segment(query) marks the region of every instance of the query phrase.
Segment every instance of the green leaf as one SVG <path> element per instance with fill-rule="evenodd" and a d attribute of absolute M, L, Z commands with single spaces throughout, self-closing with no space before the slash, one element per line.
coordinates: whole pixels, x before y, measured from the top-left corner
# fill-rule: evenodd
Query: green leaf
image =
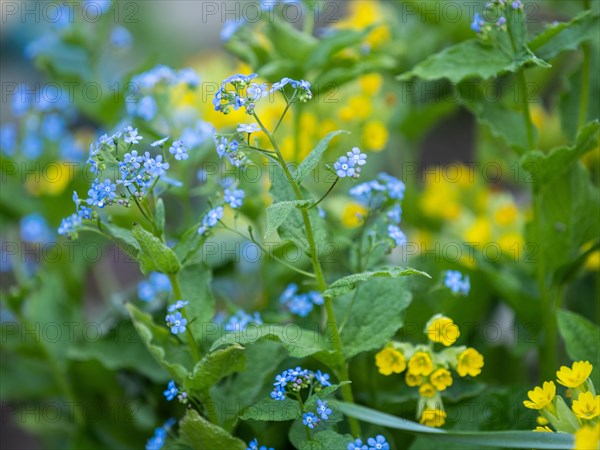
<path fill-rule="evenodd" d="M 245 450 L 246 446 L 244 442 L 239 439 L 234 437 L 226 431 L 217 425 L 211 423 L 198 414 L 194 409 L 189 409 L 179 424 L 179 428 L 180 440 L 195 450 L 219 449 L 238 450 Z"/>
<path fill-rule="evenodd" d="M 412 297 L 406 282 L 406 278 L 373 278 L 357 290 L 354 295 L 348 295 L 335 302 L 337 316 L 345 324 L 342 330 L 341 335 L 346 360 L 360 353 L 380 348 L 387 343 L 402 326 L 404 321 L 404 311 L 410 304 Z"/>
<path fill-rule="evenodd" d="M 582 156 L 587 152 L 597 147 L 598 143 L 597 135 L 600 128 L 600 122 L 596 120 L 588 124 L 581 129 L 577 136 L 575 145 L 571 147 L 567 146 L 556 148 L 546 154 L 540 151 L 531 151 L 525 154 L 521 159 L 521 166 L 531 174 L 531 181 L 536 185 L 545 185 L 553 182 L 560 177 Z"/>
<path fill-rule="evenodd" d="M 114 242 L 130 256 L 133 258 L 137 258 L 141 248 L 130 230 L 116 226 L 117 225 L 109 224 L 103 222 L 101 226 L 101 230 L 108 234 Z"/>
<path fill-rule="evenodd" d="M 486 101 L 482 88 L 469 82 L 459 84 L 458 89 L 461 101 L 476 117 L 478 121 L 488 127 L 492 135 L 505 141 L 507 145 L 521 153 L 529 149 L 527 130 L 523 120 L 523 116 L 521 112 L 510 107 L 499 101 Z"/>
<path fill-rule="evenodd" d="M 349 134 L 349 131 L 339 130 L 328 133 L 300 164 L 295 173 L 294 176 L 298 184 L 302 183 L 303 179 L 318 165 L 324 153 L 328 147 L 330 142 L 334 137 L 343 133 Z"/>
<path fill-rule="evenodd" d="M 183 299 L 189 301 L 186 310 L 190 320 L 189 327 L 196 339 L 203 340 L 207 330 L 207 324 L 211 323 L 215 313 L 215 301 L 211 289 L 211 282 L 212 276 L 211 272 L 205 264 L 196 264 L 184 267 L 179 274 L 179 280 L 182 293 Z"/>
<path fill-rule="evenodd" d="M 236 372 L 244 370 L 245 366 L 245 359 L 244 348 L 239 345 L 234 345 L 223 349 L 217 350 L 204 356 L 195 366 L 192 372 L 184 383 L 185 390 L 197 393 L 200 397 L 201 401 L 205 402 L 209 400 L 209 389 L 223 378 Z"/>
<path fill-rule="evenodd" d="M 305 200 L 294 200 L 292 201 L 286 201 L 275 203 L 268 207 L 266 211 L 267 229 L 265 233 L 265 239 L 269 236 L 282 224 L 283 224 L 293 210 L 297 208 L 303 208 L 311 204 L 310 202 Z"/>
<path fill-rule="evenodd" d="M 351 442 L 354 442 L 354 438 L 350 435 L 342 435 L 330 430 L 319 432 L 313 436 L 313 441 L 306 441 L 301 444 L 300 450 L 332 450 L 334 449 L 345 450 Z"/>
<path fill-rule="evenodd" d="M 202 223 L 197 223 L 185 231 L 173 249 L 177 257 L 182 265 L 195 264 L 202 261 L 196 260 L 196 256 L 198 256 L 203 245 L 207 238 L 208 234 L 199 234 L 198 231 Z"/>
<path fill-rule="evenodd" d="M 566 349 L 569 356 L 573 361 L 588 360 L 594 367 L 592 374 L 596 387 L 600 381 L 600 357 L 598 351 L 598 342 L 600 342 L 600 328 L 580 315 L 566 310 L 559 310 L 557 315 L 559 331 L 566 344 Z"/>
<path fill-rule="evenodd" d="M 429 57 L 409 71 L 399 76 L 398 79 L 405 80 L 416 77 L 426 80 L 435 80 L 445 78 L 455 83 L 474 77 L 488 79 L 507 72 L 515 72 L 525 64 L 532 63 L 542 66 L 548 66 L 544 62 L 524 50 L 515 55 L 510 55 L 506 52 L 493 46 L 484 44 L 478 40 L 467 40 L 456 45 L 445 49 L 440 52 Z"/>
<path fill-rule="evenodd" d="M 215 350 L 221 346 L 226 345 L 239 344 L 244 345 L 265 340 L 280 342 L 292 357 L 301 358 L 312 356 L 328 364 L 332 351 L 324 335 L 311 330 L 302 329 L 295 325 L 284 326 L 280 325 L 265 324 L 265 325 L 248 327 L 245 331 L 229 333 L 223 336 L 214 343 L 211 350 Z"/>
<path fill-rule="evenodd" d="M 312 52 L 304 65 L 307 72 L 312 71 L 315 67 L 319 67 L 331 61 L 334 55 L 345 48 L 361 44 L 364 39 L 373 30 L 372 26 L 362 30 L 355 30 L 351 29 L 343 30 L 337 30 L 331 35 L 320 40 L 319 44 Z"/>
<path fill-rule="evenodd" d="M 578 49 L 581 43 L 598 37 L 598 31 L 600 24 L 600 15 L 589 10 L 579 13 L 572 21 L 555 24 L 550 24 L 544 31 L 539 34 L 529 42 L 529 48 L 540 58 L 546 60 L 550 60 L 560 53 L 567 50 L 574 50 Z"/>
<path fill-rule="evenodd" d="M 297 245 L 305 254 L 309 254 L 310 250 L 305 230 L 304 221 L 300 210 L 296 210 L 291 211 L 286 221 L 282 223 L 278 230 L 281 239 L 290 241 Z M 297 200 L 293 188 L 289 183 L 282 169 L 277 165 L 272 173 L 271 187 L 270 192 L 274 203 L 280 202 Z M 308 215 L 313 231 L 314 240 L 321 245 L 326 245 L 327 241 L 327 236 L 323 219 L 318 213 L 316 208 L 308 209 Z M 310 194 L 303 189 L 303 194 L 305 199 L 310 198 Z"/>
<path fill-rule="evenodd" d="M 324 297 L 334 298 L 345 294 L 354 290 L 360 283 L 371 279 L 377 277 L 397 278 L 398 277 L 413 275 L 421 275 L 431 279 L 431 276 L 425 272 L 410 268 L 406 268 L 394 266 L 384 267 L 379 269 L 350 275 L 337 280 L 330 285 L 323 294 Z"/>
<path fill-rule="evenodd" d="M 304 410 L 307 411 L 311 410 L 316 409 L 318 399 L 325 400 L 329 396 L 334 393 L 344 385 L 352 383 L 349 381 L 343 381 L 338 384 L 328 386 L 322 389 L 318 392 L 313 393 L 304 403 Z"/>
<path fill-rule="evenodd" d="M 159 239 L 146 230 L 138 224 L 134 224 L 132 228 L 132 234 L 139 244 L 141 252 L 138 256 L 142 272 L 146 274 L 152 271 L 158 271 L 168 274 L 172 274 L 176 273 L 180 270 L 181 266 L 174 252 Z"/>
<path fill-rule="evenodd" d="M 560 181 L 535 186 L 539 204 L 539 212 L 534 215 L 533 221 L 526 226 L 526 241 L 534 244 L 540 250 L 535 252 L 534 261 L 543 261 L 545 271 L 555 278 L 583 252 L 582 247 L 598 237 L 600 226 L 600 192 L 591 180 L 589 173 L 580 162 L 576 161 L 561 174 Z M 533 167 L 539 168 L 540 173 L 546 173 L 541 164 Z"/>
<path fill-rule="evenodd" d="M 192 361 L 190 356 L 184 348 L 173 336 L 166 328 L 156 325 L 153 321 L 150 315 L 144 313 L 131 304 L 125 305 L 128 310 L 138 333 L 144 343 L 157 362 L 170 373 L 172 377 L 178 380 L 184 380 L 187 376 L 188 372 L 187 367 L 192 367 Z"/>
<path fill-rule="evenodd" d="M 297 401 L 287 398 L 283 400 L 274 400 L 269 398 L 248 406 L 239 417 L 243 420 L 250 420 L 265 421 L 269 422 L 274 421 L 282 421 L 293 420 L 300 417 L 302 413 L 299 403 Z"/>
<path fill-rule="evenodd" d="M 338 402 L 337 405 L 341 412 L 348 416 L 353 417 L 368 423 L 409 432 L 416 434 L 426 435 L 433 439 L 458 442 L 485 447 L 552 449 L 564 449 L 573 447 L 573 436 L 565 433 L 546 433 L 522 431 L 450 431 L 437 428 L 431 428 L 403 418 L 399 418 L 370 408 L 350 403 Z"/>
<path fill-rule="evenodd" d="M 168 376 L 157 363 L 141 340 L 132 324 L 128 322 L 123 322 L 99 340 L 85 340 L 72 346 L 68 350 L 67 355 L 70 359 L 78 361 L 98 360 L 105 368 L 115 371 L 125 369 L 133 370 L 148 377 L 155 382 L 160 383 L 165 381 Z"/>

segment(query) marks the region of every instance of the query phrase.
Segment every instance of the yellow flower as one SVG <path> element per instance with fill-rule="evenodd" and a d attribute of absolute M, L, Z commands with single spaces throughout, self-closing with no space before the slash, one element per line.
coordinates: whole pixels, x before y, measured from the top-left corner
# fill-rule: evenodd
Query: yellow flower
<path fill-rule="evenodd" d="M 383 150 L 387 143 L 388 139 L 388 131 L 385 125 L 380 121 L 374 120 L 376 121 L 370 121 L 366 123 L 363 129 L 362 138 L 363 147 L 368 150 L 375 151 L 379 151 Z"/>
<path fill-rule="evenodd" d="M 434 396 L 436 391 L 433 386 L 429 383 L 425 383 L 419 387 L 419 394 L 424 397 L 430 398 Z"/>
<path fill-rule="evenodd" d="M 433 386 L 439 391 L 443 391 L 448 387 L 452 385 L 453 381 L 451 374 L 446 368 L 441 368 L 434 371 L 430 377 L 430 381 Z"/>
<path fill-rule="evenodd" d="M 491 227 L 490 223 L 488 219 L 484 217 L 478 217 L 474 222 L 464 233 L 464 238 L 465 242 L 468 242 L 480 244 L 480 245 L 489 242 L 491 235 Z"/>
<path fill-rule="evenodd" d="M 569 388 L 576 388 L 585 382 L 592 372 L 593 366 L 587 361 L 579 361 L 573 363 L 572 368 L 565 366 L 561 366 L 560 370 L 556 372 L 557 380 L 559 384 Z"/>
<path fill-rule="evenodd" d="M 74 163 L 58 162 L 52 162 L 42 166 L 42 170 L 34 174 L 27 174 L 25 182 L 25 186 L 30 193 L 34 195 L 59 195 L 65 190 L 69 183 L 75 176 L 76 167 Z"/>
<path fill-rule="evenodd" d="M 408 363 L 408 368 L 411 373 L 415 375 L 422 375 L 427 376 L 432 373 L 433 369 L 433 364 L 430 356 L 427 352 L 418 351 L 411 357 Z"/>
<path fill-rule="evenodd" d="M 431 341 L 442 344 L 445 346 L 449 346 L 456 342 L 456 341 L 460 335 L 459 327 L 449 318 L 444 316 L 433 317 L 430 321 L 427 327 L 426 333 Z"/>
<path fill-rule="evenodd" d="M 538 425 L 543 426 L 548 425 L 549 421 L 544 417 L 542 416 L 538 416 L 536 420 L 538 424 Z"/>
<path fill-rule="evenodd" d="M 408 372 L 407 371 L 405 378 L 405 379 L 407 386 L 413 387 L 421 385 L 423 378 L 422 376 L 413 374 L 414 373 Z"/>
<path fill-rule="evenodd" d="M 514 223 L 517 217 L 518 210 L 514 203 L 510 202 L 500 207 L 495 211 L 494 215 L 494 219 L 497 224 L 501 226 L 508 226 Z"/>
<path fill-rule="evenodd" d="M 366 95 L 373 95 L 379 91 L 383 83 L 383 78 L 380 74 L 375 73 L 364 75 L 358 79 L 362 90 Z"/>
<path fill-rule="evenodd" d="M 481 373 L 481 369 L 484 365 L 484 359 L 482 355 L 476 350 L 472 348 L 468 348 L 458 356 L 458 364 L 456 369 L 458 374 L 462 377 L 469 375 L 475 377 Z"/>
<path fill-rule="evenodd" d="M 382 25 L 377 27 L 367 36 L 366 41 L 368 45 L 372 48 L 376 48 L 383 44 L 384 44 L 390 41 L 391 35 L 390 29 L 388 25 Z"/>
<path fill-rule="evenodd" d="M 372 111 L 372 103 L 370 98 L 365 96 L 354 96 L 349 99 L 348 107 L 352 110 L 353 114 L 353 118 L 362 119 L 367 119 L 371 115 Z"/>
<path fill-rule="evenodd" d="M 386 347 L 376 354 L 376 364 L 380 373 L 387 376 L 393 373 L 400 373 L 406 369 L 406 361 L 403 354 L 397 350 L 391 347 Z"/>
<path fill-rule="evenodd" d="M 519 259 L 522 254 L 524 246 L 524 240 L 522 235 L 518 232 L 509 232 L 501 235 L 498 239 L 498 244 L 503 252 L 504 252 L 511 256 L 515 259 Z"/>
<path fill-rule="evenodd" d="M 547 426 L 538 426 L 532 431 L 537 432 L 552 432 L 554 431 Z"/>
<path fill-rule="evenodd" d="M 556 387 L 553 381 L 544 382 L 542 388 L 536 387 L 532 390 L 528 392 L 528 396 L 530 400 L 526 400 L 523 402 L 524 406 L 530 409 L 534 409 L 538 410 L 542 409 L 547 406 L 551 403 L 556 393 Z"/>
<path fill-rule="evenodd" d="M 344 122 L 348 122 L 355 118 L 355 113 L 353 109 L 349 106 L 341 107 L 338 111 L 338 116 L 340 120 Z"/>
<path fill-rule="evenodd" d="M 426 408 L 423 412 L 420 419 L 420 423 L 432 427 L 440 427 L 444 425 L 446 417 L 446 412 L 442 410 L 436 409 L 432 409 Z"/>
<path fill-rule="evenodd" d="M 349 203 L 345 208 L 343 212 L 341 217 L 343 225 L 349 228 L 353 228 L 358 226 L 362 224 L 365 217 L 367 213 L 367 209 L 362 205 L 358 203 Z"/>
<path fill-rule="evenodd" d="M 572 408 L 573 411 L 578 418 L 588 420 L 592 420 L 600 414 L 600 395 L 595 396 L 589 391 L 578 394 L 578 399 L 573 401 Z"/>
<path fill-rule="evenodd" d="M 574 434 L 575 442 L 574 450 L 583 450 L 600 449 L 600 424 L 596 424 L 595 426 L 583 426 Z"/>

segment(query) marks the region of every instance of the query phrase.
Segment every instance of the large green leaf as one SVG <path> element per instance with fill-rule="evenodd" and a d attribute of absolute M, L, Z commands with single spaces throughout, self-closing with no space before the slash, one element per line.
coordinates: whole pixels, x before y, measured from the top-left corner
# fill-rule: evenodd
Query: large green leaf
<path fill-rule="evenodd" d="M 174 378 L 180 381 L 186 379 L 188 372 L 188 367 L 192 367 L 192 361 L 190 355 L 165 327 L 161 327 L 155 324 L 150 315 L 144 313 L 130 303 L 126 305 L 138 334 L 150 352 L 161 366 L 167 370 Z"/>
<path fill-rule="evenodd" d="M 185 390 L 197 393 L 200 397 L 201 401 L 205 402 L 209 400 L 209 389 L 223 378 L 236 372 L 244 370 L 245 366 L 245 359 L 244 348 L 239 345 L 234 345 L 226 348 L 217 350 L 206 355 L 195 365 L 193 370 L 184 383 Z"/>
<path fill-rule="evenodd" d="M 580 315 L 566 310 L 558 310 L 558 325 L 560 333 L 564 340 L 569 357 L 575 361 L 586 360 L 590 362 L 594 367 L 592 376 L 596 385 L 600 384 L 600 356 L 598 350 L 598 342 L 600 342 L 600 328 Z"/>
<path fill-rule="evenodd" d="M 174 247 L 173 250 L 182 265 L 194 264 L 198 263 L 199 256 L 201 252 L 202 246 L 206 240 L 208 235 L 197 233 L 202 223 L 197 223 L 185 231 Z"/>
<path fill-rule="evenodd" d="M 300 450 L 346 450 L 349 444 L 354 441 L 351 435 L 341 435 L 331 430 L 325 430 L 327 431 L 322 431 L 315 434 L 312 441 L 306 441 L 301 444 Z"/>
<path fill-rule="evenodd" d="M 556 179 L 561 177 L 577 160 L 587 152 L 597 147 L 598 143 L 597 133 L 600 128 L 600 122 L 596 120 L 588 124 L 581 129 L 577 136 L 576 142 L 572 147 L 567 146 L 556 148 L 551 151 L 547 154 L 537 150 L 526 153 L 521 159 L 521 164 L 531 175 L 531 181 L 536 187 L 553 183 Z"/>
<path fill-rule="evenodd" d="M 268 398 L 249 406 L 241 413 L 240 418 L 244 420 L 271 421 L 284 421 L 298 419 L 302 413 L 299 403 L 297 401 L 287 398 L 283 400 L 275 400 Z"/>
<path fill-rule="evenodd" d="M 406 431 L 411 433 L 427 435 L 438 440 L 446 440 L 486 447 L 552 449 L 564 449 L 573 447 L 573 436 L 565 433 L 545 433 L 525 431 L 449 431 L 437 428 L 432 428 L 401 418 L 359 405 L 341 402 L 337 402 L 337 406 L 345 415 L 356 418 L 365 422 L 390 428 Z"/>
<path fill-rule="evenodd" d="M 410 304 L 412 297 L 407 285 L 406 278 L 372 278 L 358 289 L 354 295 L 349 295 L 336 301 L 335 305 L 338 318 L 343 317 L 346 322 L 342 330 L 341 335 L 345 358 L 348 359 L 359 353 L 380 348 L 387 343 L 398 330 L 402 327 L 404 319 L 404 311 Z"/>
<path fill-rule="evenodd" d="M 352 291 L 362 282 L 378 277 L 389 278 L 394 278 L 412 275 L 421 275 L 430 278 L 429 274 L 415 269 L 392 266 L 393 267 L 383 267 L 379 269 L 350 275 L 337 280 L 330 285 L 323 294 L 323 296 L 332 298 L 340 296 Z"/>
<path fill-rule="evenodd" d="M 203 264 L 197 264 L 184 267 L 179 274 L 179 280 L 182 293 L 183 299 L 190 302 L 186 307 L 186 311 L 191 322 L 189 326 L 193 333 L 196 339 L 203 339 L 207 331 L 207 324 L 212 324 L 212 320 L 215 312 L 215 303 L 211 289 L 211 271 Z"/>
<path fill-rule="evenodd" d="M 352 383 L 349 381 L 343 381 L 338 384 L 331 385 L 324 388 L 319 391 L 312 394 L 304 403 L 304 410 L 308 411 L 316 409 L 319 400 L 325 400 L 343 386 Z"/>
<path fill-rule="evenodd" d="M 101 230 L 108 234 L 114 242 L 130 256 L 133 258 L 137 258 L 141 248 L 130 230 L 119 227 L 113 224 L 102 223 Z"/>
<path fill-rule="evenodd" d="M 176 273 L 180 270 L 181 266 L 174 252 L 159 239 L 146 230 L 138 224 L 133 224 L 132 231 L 133 236 L 139 244 L 141 251 L 137 258 L 138 258 L 142 272 L 146 274 L 152 271 L 158 271 L 168 274 L 172 274 Z"/>
<path fill-rule="evenodd" d="M 529 43 L 529 48 L 540 58 L 546 60 L 550 60 L 560 53 L 567 50 L 577 50 L 582 42 L 593 39 L 597 39 L 599 35 L 598 30 L 600 26 L 600 15 L 589 10 L 581 13 L 570 21 L 556 24 L 551 24 L 542 32 L 533 38 Z"/>
<path fill-rule="evenodd" d="M 246 368 L 243 372 L 237 373 L 235 377 L 230 378 L 227 383 L 222 383 L 214 387 L 211 391 L 211 396 L 216 405 L 224 406 L 230 404 L 237 404 L 242 411 L 246 406 L 255 403 L 260 396 L 264 395 L 263 386 L 272 384 L 275 372 L 279 363 L 287 357 L 287 352 L 278 343 L 263 341 L 248 346 L 245 350 Z M 225 410 L 220 413 L 222 426 L 228 430 L 232 429 L 237 420 L 237 415 Z"/>
<path fill-rule="evenodd" d="M 267 225 L 265 235 L 265 239 L 278 229 L 278 227 L 283 224 L 290 214 L 293 211 L 297 208 L 302 208 L 308 206 L 310 202 L 303 200 L 294 200 L 292 201 L 284 201 L 275 203 L 268 207 L 266 211 L 266 215 Z"/>
<path fill-rule="evenodd" d="M 332 139 L 337 136 L 343 133 L 350 133 L 343 130 L 338 130 L 328 133 L 299 165 L 294 175 L 296 181 L 300 184 L 308 174 L 314 170 L 321 160 L 324 153 L 327 149 Z"/>
<path fill-rule="evenodd" d="M 409 71 L 399 76 L 400 81 L 416 77 L 426 80 L 433 80 L 445 78 L 456 84 L 468 78 L 477 78 L 488 79 L 509 72 L 516 72 L 519 68 L 528 63 L 534 63 L 538 65 L 545 66 L 544 62 L 524 50 L 515 55 L 511 55 L 504 51 L 491 45 L 487 45 L 477 40 L 466 40 L 429 57 Z"/>
<path fill-rule="evenodd" d="M 198 414 L 194 409 L 189 409 L 179 424 L 179 428 L 180 440 L 195 450 L 219 449 L 236 450 L 245 450 L 246 446 L 244 442 L 239 439 L 234 437 L 226 431 L 217 425 L 211 423 Z"/>
<path fill-rule="evenodd" d="M 553 182 L 543 185 L 536 184 L 539 206 L 533 218 L 533 222 L 527 225 L 527 241 L 533 243 L 540 248 L 535 257 L 535 261 L 544 263 L 546 271 L 554 277 L 555 272 L 574 261 L 582 252 L 582 246 L 596 238 L 600 233 L 600 194 L 597 188 L 590 179 L 590 175 L 580 162 L 576 161 L 561 174 L 560 182 Z M 528 168 L 539 166 L 524 166 Z M 551 173 L 546 175 L 551 178 Z"/>
<path fill-rule="evenodd" d="M 105 336 L 98 340 L 85 340 L 69 347 L 67 355 L 71 360 L 84 361 L 96 359 L 106 368 L 112 370 L 129 369 L 141 373 L 155 382 L 164 382 L 169 375 L 159 366 L 137 334 L 132 324 L 128 322 L 123 322 Z"/>
<path fill-rule="evenodd" d="M 331 347 L 325 336 L 312 330 L 302 329 L 295 325 L 284 326 L 280 325 L 267 324 L 254 327 L 250 327 L 244 331 L 229 333 L 223 336 L 214 343 L 211 350 L 214 350 L 224 345 L 239 344 L 244 345 L 265 340 L 279 341 L 292 357 L 301 358 L 312 356 L 328 364 L 332 353 Z"/>

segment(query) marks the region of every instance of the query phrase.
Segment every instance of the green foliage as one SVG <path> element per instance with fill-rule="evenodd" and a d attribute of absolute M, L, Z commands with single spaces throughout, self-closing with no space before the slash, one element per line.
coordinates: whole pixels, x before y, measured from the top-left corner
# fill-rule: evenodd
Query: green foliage
<path fill-rule="evenodd" d="M 600 357 L 597 350 L 598 343 L 600 340 L 600 328 L 580 315 L 575 313 L 564 310 L 558 310 L 558 326 L 561 334 L 565 342 L 568 355 L 574 361 L 587 360 L 594 366 L 592 377 L 596 385 L 600 384 Z"/>
<path fill-rule="evenodd" d="M 273 400 L 269 398 L 260 401 L 247 407 L 241 414 L 240 417 L 243 420 L 270 421 L 285 421 L 297 419 L 301 416 L 302 412 L 299 404 L 297 401 L 287 398 L 283 400 Z"/>
<path fill-rule="evenodd" d="M 147 231 L 139 224 L 133 224 L 132 231 L 133 236 L 139 244 L 141 251 L 138 256 L 141 271 L 146 274 L 152 271 L 158 271 L 168 274 L 172 274 L 176 273 L 180 270 L 181 266 L 174 252 L 168 247 L 158 238 Z"/>
<path fill-rule="evenodd" d="M 310 202 L 303 200 L 297 200 L 293 201 L 286 201 L 275 203 L 267 208 L 266 212 L 267 224 L 267 228 L 265 234 L 265 239 L 275 232 L 279 226 L 283 224 L 294 209 L 299 208 L 304 208 L 310 204 Z"/>
<path fill-rule="evenodd" d="M 294 177 L 299 185 L 301 184 L 305 177 L 313 171 L 317 167 L 321 160 L 331 141 L 337 136 L 341 134 L 348 133 L 347 131 L 339 130 L 328 133 L 300 164 L 295 172 Z"/>
<path fill-rule="evenodd" d="M 246 446 L 244 442 L 234 437 L 217 425 L 213 424 L 205 419 L 192 409 L 187 411 L 186 415 L 180 422 L 180 441 L 195 450 L 202 450 L 210 448 L 225 448 L 235 450 L 244 450 Z"/>
<path fill-rule="evenodd" d="M 388 278 L 394 278 L 412 275 L 420 275 L 431 278 L 427 273 L 412 268 L 392 267 L 385 267 L 372 271 L 364 272 L 351 275 L 344 277 L 333 282 L 323 294 L 326 297 L 338 297 L 354 290 L 358 287 L 359 283 L 378 277 Z"/>
<path fill-rule="evenodd" d="M 525 431 L 493 431 L 485 432 L 451 431 L 428 427 L 411 421 L 384 413 L 362 406 L 340 402 L 338 405 L 342 412 L 365 422 L 418 434 L 424 434 L 436 438 L 436 441 L 451 441 L 483 447 L 524 448 L 555 449 L 571 448 L 573 444 L 573 437 L 567 434 L 559 433 L 544 433 Z"/>

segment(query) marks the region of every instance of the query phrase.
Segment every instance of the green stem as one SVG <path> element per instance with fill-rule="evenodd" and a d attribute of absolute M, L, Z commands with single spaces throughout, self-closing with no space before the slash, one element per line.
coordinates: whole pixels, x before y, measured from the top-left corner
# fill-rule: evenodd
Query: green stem
<path fill-rule="evenodd" d="M 315 203 L 311 205 L 308 209 L 311 209 L 317 207 L 329 194 L 333 189 L 338 182 L 340 178 L 338 176 L 334 182 L 323 196 Z"/>
<path fill-rule="evenodd" d="M 186 328 L 186 333 L 188 337 L 187 341 L 189 346 L 195 363 L 197 363 L 200 359 L 200 352 L 192 332 L 191 331 L 188 325 Z M 177 274 L 168 274 L 173 290 L 174 295 L 176 300 L 183 300 L 183 297 Z M 184 308 L 180 310 L 182 315 L 187 321 L 189 325 L 190 321 Z"/>
<path fill-rule="evenodd" d="M 535 133 L 530 111 L 529 104 L 527 97 L 527 84 L 524 70 L 522 67 L 518 72 L 519 96 L 522 103 L 522 111 L 525 124 L 527 132 L 527 136 L 529 148 L 529 150 L 533 150 L 536 146 L 535 141 Z"/>
<path fill-rule="evenodd" d="M 304 404 L 300 395 L 298 392 L 294 392 L 296 398 L 300 406 L 302 413 L 304 413 Z M 305 428 L 306 436 L 308 441 L 312 441 L 312 437 L 310 431 L 310 430 L 307 426 L 303 427 Z"/>
<path fill-rule="evenodd" d="M 590 86 L 590 45 L 588 41 L 582 45 L 583 55 L 580 94 L 579 121 L 579 129 L 586 124 L 588 113 L 589 94 Z"/>
<path fill-rule="evenodd" d="M 343 348 L 333 306 L 332 299 L 326 297 L 324 301 L 329 324 L 332 324 L 332 337 L 336 358 L 335 365 L 337 368 L 336 374 L 340 381 L 350 380 L 348 366 L 344 358 Z M 302 207 L 301 212 L 309 246 L 309 255 L 311 259 L 319 291 L 325 292 L 327 285 L 318 255 L 317 248 L 312 227 L 307 210 Z M 283 171 L 295 194 L 297 200 L 301 201 L 305 200 L 298 184 L 289 169 L 276 141 L 273 136 L 269 131 L 262 123 L 256 114 L 253 115 L 255 119 L 272 144 L 274 150 L 277 154 Z M 354 399 L 352 390 L 349 384 L 344 384 L 341 389 L 343 399 L 347 402 L 354 403 Z M 360 436 L 360 427 L 358 421 L 354 418 L 350 417 L 349 422 L 352 434 L 356 436 Z"/>

